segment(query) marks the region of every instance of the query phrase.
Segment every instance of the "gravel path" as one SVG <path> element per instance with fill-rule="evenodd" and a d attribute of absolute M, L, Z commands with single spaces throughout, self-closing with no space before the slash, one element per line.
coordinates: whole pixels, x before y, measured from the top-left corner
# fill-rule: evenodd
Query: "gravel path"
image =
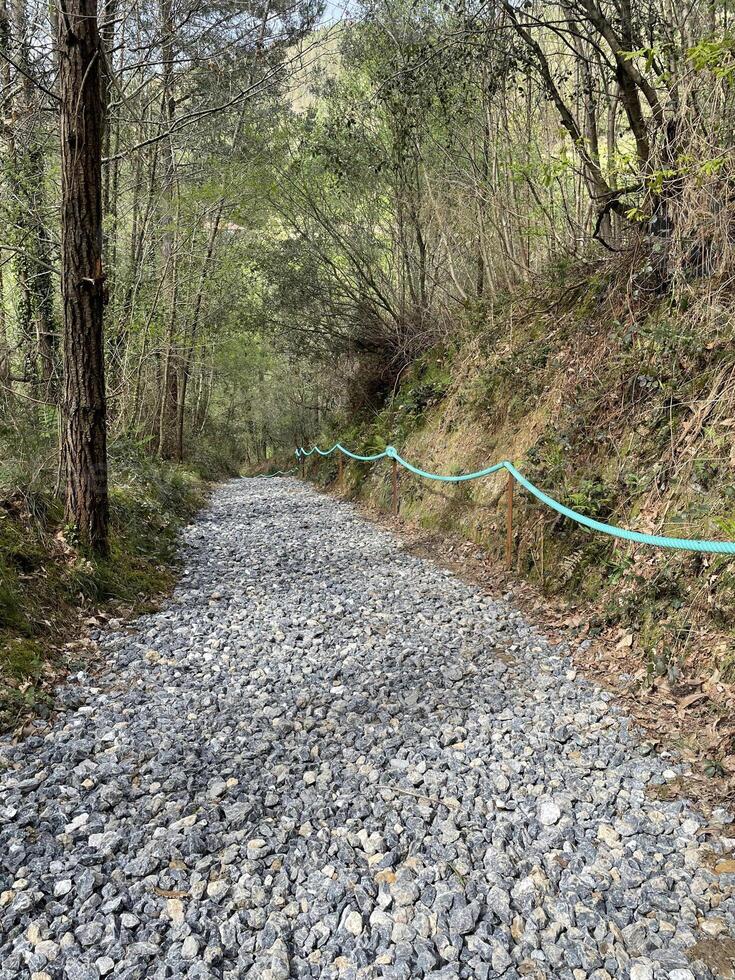
<path fill-rule="evenodd" d="M 575 674 L 564 651 L 549 645 L 508 604 L 488 598 L 431 563 L 405 554 L 399 542 L 341 505 L 292 480 L 239 480 L 224 486 L 186 535 L 187 565 L 174 597 L 162 611 L 98 637 L 108 668 L 100 679 L 82 675 L 60 693 L 66 708 L 51 729 L 16 746 L 0 742 L 0 978 L 283 978 L 548 977 L 598 980 L 727 976 L 685 952 L 697 943 L 705 958 L 714 938 L 725 953 L 735 931 L 735 874 L 718 872 L 700 831 L 705 822 L 680 803 L 658 802 L 651 788 L 675 776 L 667 764 L 638 742 L 608 696 Z"/>

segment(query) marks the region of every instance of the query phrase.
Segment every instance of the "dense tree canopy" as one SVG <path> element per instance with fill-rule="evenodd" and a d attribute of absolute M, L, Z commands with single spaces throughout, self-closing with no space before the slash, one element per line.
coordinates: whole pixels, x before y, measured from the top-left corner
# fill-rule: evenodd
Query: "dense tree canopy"
<path fill-rule="evenodd" d="M 112 450 L 133 440 L 172 460 L 214 451 L 237 461 L 262 459 L 312 435 L 333 412 L 368 401 L 375 389 L 389 387 L 417 354 L 492 316 L 494 299 L 563 258 L 610 253 L 631 273 L 631 289 L 680 291 L 702 274 L 727 289 L 732 269 L 733 43 L 728 0 L 708 0 L 685 6 L 665 0 L 576 0 L 415 4 L 384 0 L 357 4 L 341 22 L 328 23 L 318 3 L 109 0 L 98 9 L 101 50 L 103 267 L 108 436 Z M 66 9 L 25 0 L 0 0 L 0 101 L 2 105 L 2 169 L 0 173 L 0 393 L 6 466 L 54 465 L 62 387 L 60 258 L 59 23 Z"/>

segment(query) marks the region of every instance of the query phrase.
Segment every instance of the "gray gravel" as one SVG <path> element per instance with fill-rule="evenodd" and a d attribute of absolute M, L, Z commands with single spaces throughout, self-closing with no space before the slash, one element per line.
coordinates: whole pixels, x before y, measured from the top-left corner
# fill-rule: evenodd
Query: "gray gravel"
<path fill-rule="evenodd" d="M 583 980 L 713 977 L 707 966 L 686 954 L 699 939 L 735 934 L 735 875 L 711 871 L 703 819 L 680 802 L 658 802 L 649 789 L 674 777 L 676 767 L 641 744 L 609 696 L 576 674 L 564 649 L 551 646 L 507 603 L 489 598 L 429 562 L 407 555 L 399 542 L 342 505 L 290 480 L 238 480 L 223 488 L 185 536 L 186 566 L 175 595 L 162 611 L 98 636 L 106 668 L 100 678 L 81 675 L 59 695 L 66 708 L 50 729 L 16 746 L 0 742 L 0 938 L 0 980 L 97 977 L 282 978 L 547 977 Z"/>

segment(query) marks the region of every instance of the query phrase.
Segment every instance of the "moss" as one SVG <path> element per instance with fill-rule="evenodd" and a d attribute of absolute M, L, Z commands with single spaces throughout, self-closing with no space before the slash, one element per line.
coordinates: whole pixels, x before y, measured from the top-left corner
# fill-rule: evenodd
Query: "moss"
<path fill-rule="evenodd" d="M 43 663 L 43 646 L 37 641 L 15 638 L 6 644 L 0 652 L 0 668 L 7 678 L 19 681 L 30 679 L 37 679 L 40 674 Z"/>

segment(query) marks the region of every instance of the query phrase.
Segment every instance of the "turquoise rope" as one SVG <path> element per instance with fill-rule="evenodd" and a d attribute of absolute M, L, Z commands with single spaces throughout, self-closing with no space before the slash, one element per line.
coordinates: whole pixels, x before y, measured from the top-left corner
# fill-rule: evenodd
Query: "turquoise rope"
<path fill-rule="evenodd" d="M 310 450 L 301 449 L 296 450 L 296 457 L 307 457 L 311 455 L 315 452 L 324 457 L 331 455 L 336 450 L 341 451 L 344 455 L 356 460 L 366 462 L 375 461 L 384 457 L 388 454 L 385 452 L 365 456 L 356 454 L 345 448 L 339 443 L 337 443 L 328 450 L 324 451 L 315 446 Z"/>
<path fill-rule="evenodd" d="M 314 446 L 309 452 L 301 448 L 296 450 L 297 458 L 309 456 L 315 451 L 322 456 L 327 456 L 338 450 L 351 458 L 362 461 L 373 461 L 383 458 L 393 459 L 406 470 L 422 478 L 449 483 L 458 483 L 490 475 L 504 469 L 535 498 L 558 513 L 587 528 L 619 539 L 666 548 L 727 555 L 735 555 L 735 542 L 689 539 L 647 534 L 629 530 L 594 520 L 567 507 L 539 489 L 526 478 L 509 461 L 503 461 L 481 470 L 466 474 L 451 476 L 428 472 L 417 467 L 402 458 L 394 447 L 389 445 L 383 452 L 369 456 L 362 456 L 352 453 L 337 442 L 330 450 L 323 451 Z"/>

